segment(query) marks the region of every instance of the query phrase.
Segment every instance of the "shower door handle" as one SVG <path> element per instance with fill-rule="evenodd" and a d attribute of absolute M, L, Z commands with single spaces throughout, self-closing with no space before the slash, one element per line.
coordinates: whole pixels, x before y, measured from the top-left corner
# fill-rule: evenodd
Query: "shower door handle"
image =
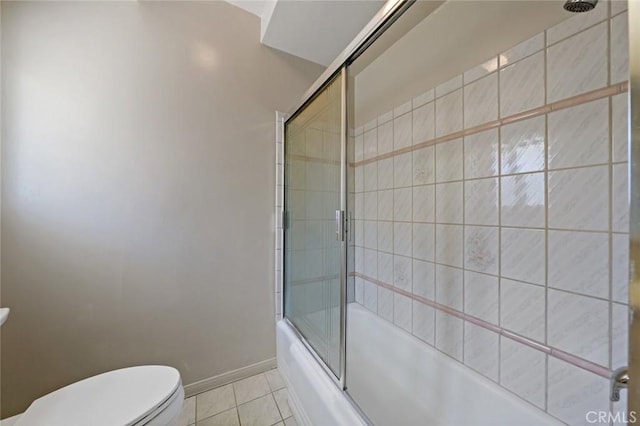
<path fill-rule="evenodd" d="M 344 241 L 344 211 L 342 210 L 336 210 L 335 215 L 335 226 L 336 240 L 341 242 Z"/>

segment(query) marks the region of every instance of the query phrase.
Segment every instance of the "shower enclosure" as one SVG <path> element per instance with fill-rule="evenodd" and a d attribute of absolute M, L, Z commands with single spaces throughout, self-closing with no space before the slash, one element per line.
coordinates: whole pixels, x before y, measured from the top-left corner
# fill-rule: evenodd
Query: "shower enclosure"
<path fill-rule="evenodd" d="M 563 10 L 561 2 L 517 1 L 389 1 L 310 89 L 284 123 L 283 299 L 284 319 L 278 325 L 278 363 L 289 383 L 292 403 L 303 423 L 400 425 L 431 424 L 626 424 L 640 405 L 640 388 L 635 381 L 639 353 L 630 307 L 637 303 L 635 272 L 629 265 L 637 255 L 638 180 L 636 167 L 638 128 L 638 89 L 640 36 L 629 22 L 640 22 L 640 5 L 623 1 L 601 1 L 589 12 L 572 14 Z M 612 379 L 629 365 L 631 381 L 616 401 Z M 331 388 L 318 390 L 322 380 L 331 381 Z M 308 372 L 316 367 L 325 371 L 320 376 Z"/>

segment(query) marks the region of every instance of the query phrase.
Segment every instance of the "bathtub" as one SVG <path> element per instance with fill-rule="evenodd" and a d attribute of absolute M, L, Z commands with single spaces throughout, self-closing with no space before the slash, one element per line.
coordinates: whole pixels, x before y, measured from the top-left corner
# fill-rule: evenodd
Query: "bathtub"
<path fill-rule="evenodd" d="M 475 425 L 534 426 L 563 424 L 502 388 L 495 383 L 420 341 L 413 336 L 368 311 L 357 303 L 348 304 L 347 355 L 346 390 L 373 423 L 380 426 L 423 425 L 434 426 Z M 280 321 L 277 325 L 277 352 L 278 366 L 288 386 L 290 404 L 300 423 L 306 425 L 349 426 L 366 425 L 367 421 L 360 416 L 347 397 L 329 378 L 286 322 Z"/>

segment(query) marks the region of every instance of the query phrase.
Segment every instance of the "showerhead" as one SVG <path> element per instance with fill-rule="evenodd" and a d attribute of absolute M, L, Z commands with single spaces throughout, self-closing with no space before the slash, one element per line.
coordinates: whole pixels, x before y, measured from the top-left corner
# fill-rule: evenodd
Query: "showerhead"
<path fill-rule="evenodd" d="M 594 9 L 598 1 L 599 0 L 567 0 L 564 5 L 564 9 L 570 12 L 578 13 L 592 11 L 590 10 Z"/>

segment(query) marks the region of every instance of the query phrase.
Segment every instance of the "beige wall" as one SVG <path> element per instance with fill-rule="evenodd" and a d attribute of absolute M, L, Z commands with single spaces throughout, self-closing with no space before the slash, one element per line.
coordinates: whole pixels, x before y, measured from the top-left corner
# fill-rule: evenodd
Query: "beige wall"
<path fill-rule="evenodd" d="M 2 329 L 2 418 L 25 409 L 31 400 L 60 386 L 106 370 L 136 364 L 159 363 L 177 366 L 187 384 L 274 357 L 273 293 L 274 110 L 288 110 L 323 69 L 319 66 L 259 45 L 259 19 L 222 2 L 41 3 L 11 2 L 2 5 L 2 255 L 2 303 L 12 308 L 11 318 Z"/>

